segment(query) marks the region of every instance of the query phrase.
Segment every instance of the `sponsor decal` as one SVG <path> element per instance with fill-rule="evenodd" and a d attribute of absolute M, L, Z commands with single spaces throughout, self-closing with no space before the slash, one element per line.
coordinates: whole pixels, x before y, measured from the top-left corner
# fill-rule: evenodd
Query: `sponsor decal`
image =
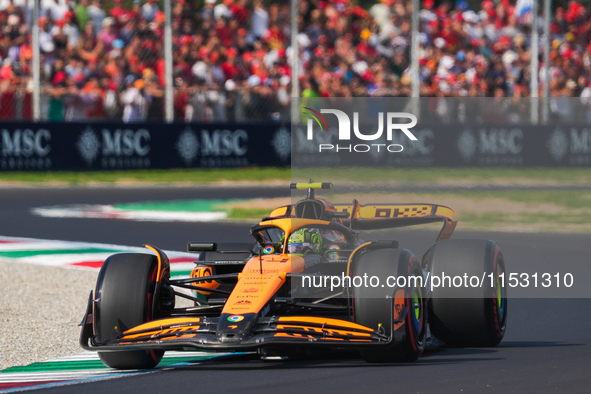
<path fill-rule="evenodd" d="M 547 146 L 550 153 L 556 162 L 561 162 L 568 152 L 569 146 L 569 139 L 566 133 L 562 129 L 558 129 L 553 132 L 548 141 Z"/>
<path fill-rule="evenodd" d="M 472 133 L 468 130 L 464 130 L 459 136 L 457 144 L 460 155 L 465 162 L 470 162 L 473 158 L 476 153 L 477 147 L 477 143 L 476 139 Z"/>
<path fill-rule="evenodd" d="M 266 280 L 260 279 L 262 280 L 255 280 L 241 282 L 244 284 L 247 285 L 260 285 L 260 286 L 268 284 L 269 282 Z"/>
<path fill-rule="evenodd" d="M 239 129 L 234 131 L 226 130 L 216 130 L 212 131 L 202 130 L 201 136 L 202 138 L 202 156 L 229 156 L 233 155 L 238 156 L 244 156 L 247 152 L 248 135 L 246 131 Z"/>
<path fill-rule="evenodd" d="M 199 143 L 198 139 L 196 135 L 190 128 L 186 128 L 184 132 L 180 135 L 178 140 L 176 144 L 176 148 L 181 158 L 187 166 L 191 166 L 195 158 L 197 157 L 199 148 Z"/>
<path fill-rule="evenodd" d="M 195 278 L 201 278 L 212 275 L 212 271 L 210 267 L 195 267 L 191 273 L 190 277 Z M 193 282 L 200 284 L 205 283 L 210 284 L 214 282 L 212 280 L 208 280 L 206 281 Z"/>
<path fill-rule="evenodd" d="M 328 259 L 331 260 L 337 260 L 339 259 L 339 255 L 336 251 L 340 250 L 340 247 L 337 245 L 333 245 L 329 246 L 329 248 L 330 253 L 328 255 Z"/>
<path fill-rule="evenodd" d="M 76 144 L 79 154 L 86 163 L 88 167 L 92 166 L 96 160 L 100 158 L 99 167 L 107 169 L 150 168 L 151 165 L 150 160 L 147 156 L 151 149 L 150 143 L 151 137 L 150 132 L 145 129 L 132 130 L 130 129 L 116 129 L 113 131 L 104 127 L 98 135 L 89 125 L 80 136 Z"/>
<path fill-rule="evenodd" d="M 263 269 L 263 274 L 267 274 L 276 273 L 280 271 L 279 269 L 270 268 L 267 268 Z M 261 270 L 257 268 L 252 268 L 247 271 L 249 273 L 261 273 Z"/>
<path fill-rule="evenodd" d="M 43 129 L 34 130 L 30 129 L 17 129 L 10 131 L 3 128 L 0 132 L 0 168 L 13 170 L 30 169 L 48 169 L 52 168 L 52 164 L 51 160 L 48 156 L 51 151 L 51 135 L 50 131 Z"/>
<path fill-rule="evenodd" d="M 482 165 L 486 166 L 491 165 L 523 165 L 523 149 L 524 133 L 522 129 L 518 127 L 507 128 L 499 127 L 483 127 L 474 132 L 470 129 L 466 129 L 461 133 L 456 142 L 457 149 L 464 163 Z"/>
<path fill-rule="evenodd" d="M 557 164 L 582 165 L 591 165 L 591 129 L 584 127 L 569 127 L 568 129 L 558 128 L 550 135 L 546 146 L 550 154 Z"/>
<path fill-rule="evenodd" d="M 276 131 L 272 139 L 271 143 L 278 157 L 284 162 L 288 160 L 291 154 L 291 135 L 288 129 L 282 126 L 280 129 Z"/>
<path fill-rule="evenodd" d="M 231 167 L 249 165 L 248 160 L 246 157 L 248 150 L 248 133 L 243 129 L 231 130 L 226 129 L 220 130 L 209 130 L 203 129 L 198 133 L 187 127 L 180 135 L 175 145 L 177 151 L 181 159 L 186 166 L 193 166 L 199 157 L 199 165 L 202 167 Z"/>
<path fill-rule="evenodd" d="M 375 206 L 365 206 L 361 207 L 358 217 L 371 219 L 372 218 L 391 218 L 414 217 L 426 215 L 430 214 L 433 207 L 430 205 L 400 205 L 396 207 L 381 206 L 377 205 Z M 344 207 L 339 207 L 336 209 L 340 212 L 349 212 L 350 208 Z"/>
<path fill-rule="evenodd" d="M 97 157 L 99 153 L 100 149 L 100 142 L 97 136 L 94 132 L 91 127 L 87 127 L 80 137 L 76 145 L 81 156 L 88 166 L 92 165 L 92 164 Z"/>
<path fill-rule="evenodd" d="M 233 322 L 239 322 L 243 320 L 244 318 L 244 316 L 240 315 L 232 315 L 227 318 L 228 321 Z"/>
<path fill-rule="evenodd" d="M 244 264 L 244 261 L 242 260 L 228 260 L 224 261 L 214 261 L 213 263 L 217 265 L 232 264 Z"/>

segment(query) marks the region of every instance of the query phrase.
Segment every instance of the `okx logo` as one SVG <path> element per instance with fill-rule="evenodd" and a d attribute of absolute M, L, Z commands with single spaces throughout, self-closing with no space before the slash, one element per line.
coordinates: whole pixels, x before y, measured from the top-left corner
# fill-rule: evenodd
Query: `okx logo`
<path fill-rule="evenodd" d="M 335 109 L 321 109 L 318 111 L 308 107 L 302 107 L 302 119 L 307 118 L 307 140 L 314 140 L 315 128 L 319 128 L 321 133 L 329 133 L 329 126 L 323 114 L 335 115 L 338 126 L 338 144 L 320 143 L 318 146 L 318 152 L 329 151 L 337 152 L 342 151 L 365 153 L 373 150 L 378 152 L 385 151 L 394 153 L 403 151 L 404 147 L 400 144 L 396 143 L 391 143 L 394 138 L 394 130 L 400 130 L 410 141 L 417 141 L 416 136 L 409 130 L 417 124 L 417 119 L 415 115 L 409 113 L 399 112 L 379 112 L 377 131 L 363 132 L 360 129 L 360 117 L 359 112 L 353 112 L 353 123 L 347 113 L 341 110 Z M 340 143 L 352 140 L 352 135 L 358 140 L 369 142 L 368 143 L 352 144 Z M 386 138 L 389 143 L 378 143 L 378 140 L 382 139 L 385 130 Z"/>

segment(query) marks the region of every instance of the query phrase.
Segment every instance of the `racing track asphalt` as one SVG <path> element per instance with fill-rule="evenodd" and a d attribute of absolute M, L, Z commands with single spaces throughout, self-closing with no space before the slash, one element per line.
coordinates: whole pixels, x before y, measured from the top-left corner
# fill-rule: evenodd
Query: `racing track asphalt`
<path fill-rule="evenodd" d="M 283 392 L 430 392 L 434 393 L 463 392 L 576 392 L 585 393 L 591 391 L 591 377 L 588 366 L 591 360 L 591 299 L 510 299 L 507 334 L 500 346 L 492 349 L 439 349 L 425 353 L 415 364 L 370 365 L 350 355 L 272 362 L 264 362 L 249 356 L 238 356 L 198 365 L 191 365 L 123 378 L 41 389 L 41 392 L 69 393 L 140 392 Z M 127 189 L 35 189 L 0 189 L 0 235 L 137 245 L 151 243 L 166 249 L 183 250 L 187 241 L 218 240 L 249 241 L 248 224 L 210 223 L 206 224 L 133 222 L 102 219 L 54 219 L 37 217 L 30 214 L 30 208 L 47 205 L 114 203 L 135 201 L 195 198 L 274 197 L 287 195 L 284 189 L 137 188 Z M 502 248 L 511 271 L 530 270 L 535 267 L 567 267 L 574 262 L 590 263 L 591 247 L 589 234 L 538 234 L 483 232 L 462 232 L 459 228 L 454 238 L 494 238 Z M 414 231 L 397 236 L 402 245 L 420 254 L 435 234 L 431 231 Z M 589 281 L 588 276 L 576 280 Z"/>

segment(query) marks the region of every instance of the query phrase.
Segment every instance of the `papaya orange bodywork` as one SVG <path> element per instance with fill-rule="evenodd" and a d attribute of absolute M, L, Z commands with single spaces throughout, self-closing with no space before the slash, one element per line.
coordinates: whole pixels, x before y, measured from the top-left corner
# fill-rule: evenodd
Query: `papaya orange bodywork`
<path fill-rule="evenodd" d="M 302 271 L 304 267 L 304 260 L 299 256 L 283 254 L 278 254 L 274 255 L 266 255 L 253 257 L 248 261 L 243 269 L 236 286 L 226 302 L 222 312 L 223 313 L 242 315 L 248 313 L 258 313 L 286 281 L 287 275 L 289 273 Z"/>
<path fill-rule="evenodd" d="M 190 275 L 191 278 L 201 278 L 213 275 L 211 267 L 197 266 L 192 271 Z M 194 285 L 205 288 L 217 289 L 221 285 L 218 281 L 210 280 L 206 281 L 193 282 L 193 286 Z M 206 291 L 198 290 L 198 292 L 202 294 L 207 296 L 212 293 Z"/>
<path fill-rule="evenodd" d="M 158 320 L 146 323 L 132 328 L 124 332 L 124 334 L 133 334 L 134 332 L 147 330 L 152 329 L 158 329 L 163 326 L 168 326 L 177 324 L 180 326 L 188 326 L 188 325 L 202 322 L 202 319 L 199 317 L 179 317 L 177 318 L 171 318 Z"/>
<path fill-rule="evenodd" d="M 373 332 L 373 329 L 351 322 L 345 321 L 338 319 L 326 318 L 322 317 L 304 316 L 291 316 L 289 317 L 282 317 L 278 318 L 278 322 L 291 322 L 296 321 L 300 323 L 322 324 L 325 325 L 335 325 L 348 328 Z"/>

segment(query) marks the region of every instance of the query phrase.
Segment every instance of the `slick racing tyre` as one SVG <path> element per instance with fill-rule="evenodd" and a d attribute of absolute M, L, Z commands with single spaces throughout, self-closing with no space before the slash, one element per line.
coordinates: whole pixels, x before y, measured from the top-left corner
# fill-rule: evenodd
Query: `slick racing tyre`
<path fill-rule="evenodd" d="M 152 306 L 156 300 L 153 299 L 155 293 L 157 269 L 157 257 L 149 254 L 123 253 L 110 256 L 104 263 L 98 276 L 95 297 L 98 301 L 95 306 L 95 320 L 96 340 L 100 342 L 117 337 L 121 333 L 133 327 L 152 320 Z M 155 367 L 163 357 L 164 351 L 156 350 L 141 350 L 139 351 L 126 351 L 98 352 L 100 358 L 106 366 L 118 369 L 145 369 Z"/>
<path fill-rule="evenodd" d="M 415 361 L 422 353 L 425 345 L 426 319 L 426 305 L 423 297 L 424 293 L 421 280 L 415 281 L 410 277 L 422 278 L 422 272 L 416 258 L 410 251 L 391 248 L 383 248 L 365 251 L 356 261 L 352 271 L 353 276 L 366 276 L 370 278 L 374 276 L 379 278 L 379 286 L 375 287 L 369 286 L 353 287 L 353 313 L 355 322 L 370 328 L 376 329 L 393 340 L 387 345 L 361 349 L 361 357 L 368 362 L 375 363 Z M 397 287 L 387 283 L 388 277 L 403 279 L 406 283 L 405 287 Z"/>
<path fill-rule="evenodd" d="M 434 245 L 428 254 L 426 269 L 430 272 L 433 290 L 429 305 L 429 324 L 432 334 L 450 346 L 465 347 L 492 347 L 498 345 L 504 336 L 507 318 L 507 303 L 506 290 L 501 279 L 505 273 L 504 259 L 500 249 L 493 240 L 450 240 L 440 242 Z M 444 282 L 449 278 L 449 283 Z"/>

